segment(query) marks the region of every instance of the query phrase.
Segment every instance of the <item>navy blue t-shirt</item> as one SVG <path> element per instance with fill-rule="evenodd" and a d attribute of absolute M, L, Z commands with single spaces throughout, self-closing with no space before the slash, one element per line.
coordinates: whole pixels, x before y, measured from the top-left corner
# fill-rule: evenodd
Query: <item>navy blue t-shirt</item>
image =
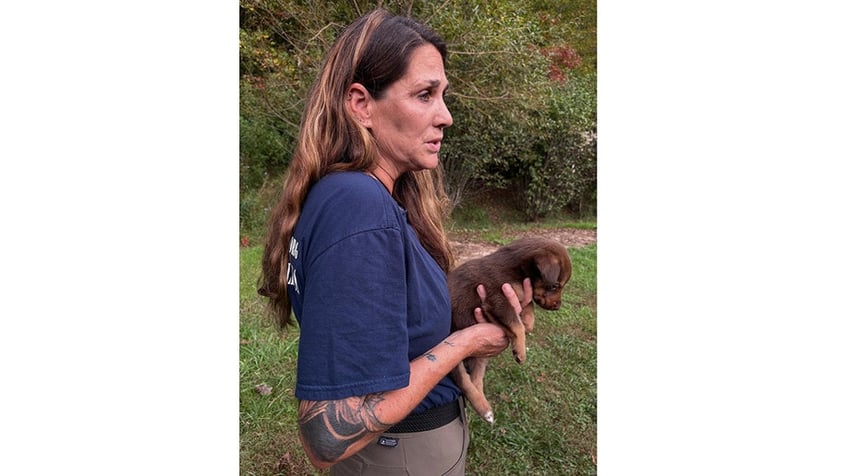
<path fill-rule="evenodd" d="M 303 400 L 333 400 L 402 388 L 409 384 L 410 362 L 445 339 L 450 334 L 451 310 L 445 274 L 423 247 L 407 220 L 406 213 L 375 178 L 360 172 L 343 172 L 324 176 L 309 192 L 289 246 L 290 267 L 287 272 L 288 290 L 295 316 L 301 328 L 295 396 Z M 455 400 L 461 392 L 446 375 L 412 413 L 418 412 Z"/>

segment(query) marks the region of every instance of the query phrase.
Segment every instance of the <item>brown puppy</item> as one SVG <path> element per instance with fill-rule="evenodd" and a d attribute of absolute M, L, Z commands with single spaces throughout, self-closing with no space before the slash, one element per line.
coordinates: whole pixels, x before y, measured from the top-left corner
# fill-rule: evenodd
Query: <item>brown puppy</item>
<path fill-rule="evenodd" d="M 531 280 L 533 301 L 549 311 L 560 308 L 563 287 L 572 275 L 571 260 L 565 247 L 557 241 L 536 237 L 521 238 L 500 248 L 490 255 L 468 261 L 450 272 L 447 277 L 452 307 L 453 331 L 475 324 L 474 309 L 481 306 L 485 320 L 504 326 L 512 342 L 513 355 L 519 364 L 526 360 L 526 347 L 525 334 L 533 329 L 535 316 L 533 302 L 524 307 L 519 318 L 500 289 L 502 284 L 508 283 L 512 286 L 521 302 L 525 301 L 523 281 L 528 276 Z M 490 424 L 494 422 L 493 411 L 483 392 L 483 380 L 488 358 L 469 358 L 455 368 L 451 375 L 477 413 Z M 487 297 L 482 307 L 476 289 L 478 284 L 484 285 Z"/>

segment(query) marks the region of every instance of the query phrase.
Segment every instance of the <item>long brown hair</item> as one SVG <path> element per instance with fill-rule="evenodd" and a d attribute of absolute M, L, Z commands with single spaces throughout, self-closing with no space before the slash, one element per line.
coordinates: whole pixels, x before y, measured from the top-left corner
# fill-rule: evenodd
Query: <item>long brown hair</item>
<path fill-rule="evenodd" d="M 269 311 L 280 330 L 290 323 L 291 303 L 287 292 L 286 271 L 289 259 L 288 246 L 308 191 L 321 177 L 335 171 L 369 171 L 377 162 L 377 146 L 371 133 L 351 116 L 344 104 L 345 94 L 352 83 L 361 83 L 375 99 L 381 98 L 386 88 L 406 74 L 410 55 L 417 47 L 429 43 L 438 49 L 444 64 L 447 54 L 445 43 L 430 29 L 407 17 L 395 16 L 379 8 L 359 18 L 344 30 L 331 48 L 311 89 L 301 122 L 298 141 L 286 175 L 281 199 L 271 213 L 262 263 L 259 293 L 269 298 Z M 443 224 L 448 208 L 448 199 L 444 190 L 441 167 L 435 169 L 407 172 L 396 179 L 393 194 L 395 200 L 406 209 L 409 221 L 425 248 L 446 272 L 453 266 L 453 256 Z"/>

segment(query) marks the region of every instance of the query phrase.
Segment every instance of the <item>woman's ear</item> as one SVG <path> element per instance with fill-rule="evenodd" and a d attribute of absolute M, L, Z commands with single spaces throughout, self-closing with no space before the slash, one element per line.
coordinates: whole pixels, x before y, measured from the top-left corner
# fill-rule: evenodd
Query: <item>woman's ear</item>
<path fill-rule="evenodd" d="M 346 97 L 346 104 L 352 116 L 362 125 L 367 128 L 371 128 L 371 116 L 373 99 L 367 89 L 361 83 L 353 83 L 348 89 Z"/>

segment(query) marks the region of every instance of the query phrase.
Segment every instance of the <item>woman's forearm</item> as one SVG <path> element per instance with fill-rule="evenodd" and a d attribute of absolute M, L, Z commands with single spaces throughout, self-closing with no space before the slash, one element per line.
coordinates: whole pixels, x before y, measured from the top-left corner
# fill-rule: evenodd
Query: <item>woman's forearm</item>
<path fill-rule="evenodd" d="M 370 436 L 378 434 L 392 425 L 381 421 L 376 414 L 376 409 L 384 399 L 384 392 L 362 396 L 357 396 L 339 400 L 325 401 L 300 401 L 298 411 L 299 436 L 306 453 L 313 465 L 320 469 L 326 468 L 360 450 L 374 438 Z"/>
<path fill-rule="evenodd" d="M 386 430 L 406 417 L 425 397 L 436 384 L 465 358 L 481 352 L 494 354 L 505 348 L 503 330 L 493 330 L 486 325 L 478 325 L 453 333 L 440 343 L 410 363 L 410 380 L 408 386 L 395 390 L 331 401 L 301 401 L 298 410 L 298 419 L 300 438 L 309 459 L 318 468 L 326 468 L 358 452 Z"/>

